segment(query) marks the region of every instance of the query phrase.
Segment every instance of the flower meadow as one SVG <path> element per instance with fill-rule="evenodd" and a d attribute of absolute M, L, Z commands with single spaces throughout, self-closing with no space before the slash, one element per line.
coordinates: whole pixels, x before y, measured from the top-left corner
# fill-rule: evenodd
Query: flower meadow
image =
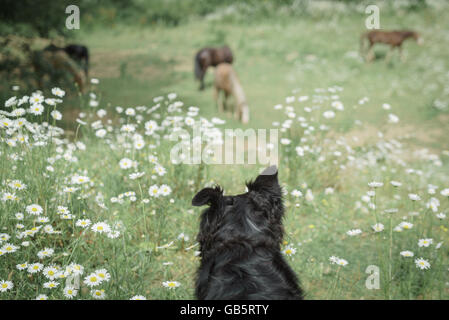
<path fill-rule="evenodd" d="M 220 183 L 228 194 L 245 192 L 244 181 L 255 177 L 266 165 L 191 165 L 171 163 L 170 154 L 175 142 L 169 140 L 172 134 L 199 125 L 205 142 L 221 145 L 226 121 L 218 118 L 207 119 L 201 116 L 201 107 L 185 105 L 175 93 L 155 97 L 148 105 L 120 107 L 102 101 L 100 91 L 101 81 L 95 81 L 89 93 L 80 96 L 80 111 L 73 123 L 74 131 L 65 130 L 57 125 L 65 115 L 62 108 L 66 94 L 62 88 L 54 88 L 46 94 L 38 90 L 25 96 L 13 96 L 6 101 L 0 117 L 0 299 L 193 299 L 195 270 L 198 264 L 196 236 L 200 209 L 191 207 L 192 196 L 202 187 Z M 279 178 L 284 191 L 286 210 L 285 228 L 287 233 L 281 250 L 299 277 L 309 299 L 432 299 L 449 297 L 448 220 L 448 152 L 435 153 L 427 149 L 411 148 L 407 142 L 409 137 L 400 134 L 401 118 L 387 102 L 382 106 L 371 105 L 369 97 L 358 97 L 351 101 L 342 101 L 343 87 L 333 86 L 307 93 L 297 90 L 273 107 L 278 114 L 271 127 L 279 130 Z M 381 109 L 385 120 L 383 126 L 374 130 L 355 118 L 352 111 L 368 107 Z M 349 133 L 340 130 L 339 122 L 349 117 L 358 130 Z M 368 288 L 366 282 L 378 278 L 378 285 Z M 374 265 L 374 274 L 365 270 Z"/>

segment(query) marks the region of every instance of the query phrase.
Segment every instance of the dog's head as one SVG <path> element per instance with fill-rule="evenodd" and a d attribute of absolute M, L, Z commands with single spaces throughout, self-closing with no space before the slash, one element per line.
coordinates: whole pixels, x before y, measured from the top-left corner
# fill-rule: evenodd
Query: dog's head
<path fill-rule="evenodd" d="M 192 205 L 197 206 L 210 205 L 201 215 L 200 231 L 198 235 L 198 240 L 202 248 L 211 241 L 224 241 L 236 238 L 252 238 L 262 235 L 266 238 L 272 238 L 277 244 L 282 240 L 283 232 L 281 221 L 283 216 L 282 190 L 278 182 L 278 174 L 276 166 L 271 166 L 263 171 L 253 182 L 247 183 L 248 191 L 243 194 L 232 196 L 224 196 L 221 187 L 209 188 L 204 188 L 196 194 L 192 201 Z"/>

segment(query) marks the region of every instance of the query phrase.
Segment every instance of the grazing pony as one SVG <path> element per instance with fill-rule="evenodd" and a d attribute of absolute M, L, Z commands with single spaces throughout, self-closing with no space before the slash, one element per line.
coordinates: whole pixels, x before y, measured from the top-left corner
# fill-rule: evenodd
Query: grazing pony
<path fill-rule="evenodd" d="M 64 51 L 74 60 L 82 64 L 86 78 L 88 77 L 89 55 L 88 49 L 86 46 L 75 44 L 70 44 L 63 48 L 55 46 L 54 44 L 51 44 L 48 46 L 43 50 L 48 51 Z"/>
<path fill-rule="evenodd" d="M 65 51 L 59 50 L 43 50 L 41 51 L 37 51 L 33 53 L 32 62 L 40 86 L 44 88 L 44 79 L 48 76 L 52 82 L 58 82 L 68 74 L 72 76 L 80 91 L 83 92 L 86 80 L 82 72 L 73 60 Z"/>
<path fill-rule="evenodd" d="M 231 64 L 233 61 L 233 55 L 231 50 L 228 46 L 224 46 L 220 48 L 204 48 L 198 51 L 195 56 L 194 63 L 194 72 L 197 79 L 200 80 L 200 90 L 204 90 L 204 77 L 208 67 L 211 66 L 217 66 L 218 64 L 226 62 Z"/>
<path fill-rule="evenodd" d="M 373 50 L 374 43 L 382 43 L 390 45 L 390 50 L 386 57 L 387 62 L 394 48 L 398 48 L 400 55 L 401 60 L 403 60 L 402 49 L 402 44 L 406 39 L 413 38 L 420 46 L 422 43 L 422 39 L 418 33 L 413 31 L 390 31 L 374 30 L 369 32 L 362 34 L 360 41 L 360 51 L 363 56 L 364 52 L 364 43 L 366 39 L 369 41 L 368 54 L 366 57 L 367 61 L 372 61 L 375 57 Z"/>
<path fill-rule="evenodd" d="M 227 99 L 230 95 L 234 95 L 234 113 L 235 117 L 245 124 L 249 122 L 249 108 L 246 99 L 245 94 L 237 76 L 231 65 L 227 63 L 221 63 L 216 67 L 215 74 L 214 89 L 215 87 L 215 100 L 219 110 L 221 113 L 225 109 L 227 109 Z M 220 91 L 224 91 L 224 98 L 220 100 L 219 97 Z M 235 105 L 237 106 L 237 110 L 235 110 Z"/>
<path fill-rule="evenodd" d="M 254 181 L 247 184 L 248 192 L 234 196 L 224 196 L 221 187 L 209 188 L 204 188 L 196 194 L 191 203 L 195 206 L 210 205 L 201 215 L 200 229 L 197 238 L 200 245 L 200 252 L 201 262 L 197 274 L 195 294 L 197 299 L 204 300 L 298 300 L 303 298 L 303 293 L 298 283 L 297 277 L 284 258 L 281 252 L 281 244 L 284 232 L 282 222 L 284 211 L 281 187 L 278 182 L 278 174 L 276 166 L 272 166 L 264 170 Z"/>

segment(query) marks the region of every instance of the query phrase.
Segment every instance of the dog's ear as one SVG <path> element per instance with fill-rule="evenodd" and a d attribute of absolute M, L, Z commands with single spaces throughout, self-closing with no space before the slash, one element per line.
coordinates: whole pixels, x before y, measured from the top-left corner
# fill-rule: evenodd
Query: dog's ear
<path fill-rule="evenodd" d="M 213 206 L 217 205 L 222 197 L 223 196 L 223 192 L 221 188 L 217 186 L 218 187 L 212 188 L 205 188 L 200 191 L 196 194 L 192 200 L 192 205 L 195 206 L 201 206 L 207 204 Z"/>
<path fill-rule="evenodd" d="M 251 191 L 259 191 L 263 189 L 267 189 L 280 188 L 278 181 L 278 170 L 276 166 L 272 165 L 264 170 L 256 179 L 254 182 L 251 182 L 247 184 L 248 190 Z"/>

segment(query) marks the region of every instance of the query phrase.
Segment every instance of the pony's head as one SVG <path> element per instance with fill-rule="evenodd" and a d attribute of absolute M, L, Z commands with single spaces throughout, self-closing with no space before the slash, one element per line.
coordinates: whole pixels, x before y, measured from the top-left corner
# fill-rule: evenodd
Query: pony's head
<path fill-rule="evenodd" d="M 424 41 L 423 37 L 418 33 L 417 32 L 413 32 L 413 37 L 417 43 L 419 45 L 423 45 Z"/>

